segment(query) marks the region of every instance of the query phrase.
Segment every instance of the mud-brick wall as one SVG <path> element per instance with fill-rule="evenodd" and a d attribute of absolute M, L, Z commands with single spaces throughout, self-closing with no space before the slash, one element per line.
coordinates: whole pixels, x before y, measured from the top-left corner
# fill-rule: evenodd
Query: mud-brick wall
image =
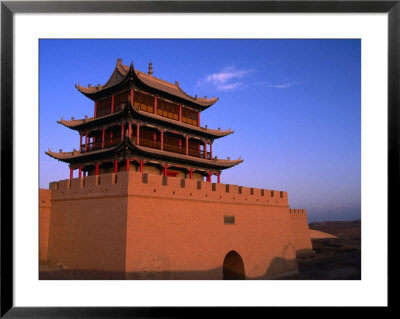
<path fill-rule="evenodd" d="M 304 255 L 308 255 L 312 254 L 312 246 L 309 229 L 307 217 L 307 213 L 305 209 L 290 209 L 289 212 L 291 222 L 292 234 L 292 241 L 295 247 L 297 255 L 301 256 Z"/>
<path fill-rule="evenodd" d="M 236 251 L 241 257 L 244 263 L 246 279 L 254 279 L 275 278 L 286 274 L 298 272 L 292 238 L 290 218 L 286 192 L 256 189 L 233 185 L 219 184 L 151 175 L 130 172 L 128 193 L 127 244 L 126 266 L 127 279 L 222 279 L 224 258 L 232 250 Z M 226 223 L 226 217 L 230 218 L 231 223 Z"/>
<path fill-rule="evenodd" d="M 39 260 L 43 262 L 48 260 L 47 259 L 48 248 L 49 228 L 50 217 L 51 197 L 51 191 L 46 189 L 39 189 Z"/>
<path fill-rule="evenodd" d="M 98 177 L 92 176 L 80 179 L 66 180 L 49 184 L 52 191 L 52 202 L 50 224 L 48 258 L 50 262 L 61 263 L 72 269 L 90 271 L 90 275 L 100 278 L 113 279 L 124 279 L 125 273 L 126 227 L 127 197 L 126 198 L 128 181 L 123 177 L 127 175 L 106 174 Z"/>

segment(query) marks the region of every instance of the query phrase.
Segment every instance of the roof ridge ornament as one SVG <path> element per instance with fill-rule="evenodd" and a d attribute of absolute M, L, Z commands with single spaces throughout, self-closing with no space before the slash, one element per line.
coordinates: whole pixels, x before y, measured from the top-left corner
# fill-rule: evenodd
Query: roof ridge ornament
<path fill-rule="evenodd" d="M 148 73 L 151 77 L 153 74 L 153 70 L 152 63 L 150 60 L 148 69 Z"/>
<path fill-rule="evenodd" d="M 122 64 L 122 58 L 118 58 L 117 61 L 116 67 L 117 66 L 123 65 Z"/>

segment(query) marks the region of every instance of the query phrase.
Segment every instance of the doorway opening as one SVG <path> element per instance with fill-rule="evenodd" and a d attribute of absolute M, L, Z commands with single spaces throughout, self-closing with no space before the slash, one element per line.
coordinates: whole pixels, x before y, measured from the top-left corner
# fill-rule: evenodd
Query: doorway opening
<path fill-rule="evenodd" d="M 232 250 L 225 256 L 223 264 L 223 279 L 226 280 L 244 280 L 245 278 L 244 264 L 242 259 L 240 255 L 235 251 Z"/>

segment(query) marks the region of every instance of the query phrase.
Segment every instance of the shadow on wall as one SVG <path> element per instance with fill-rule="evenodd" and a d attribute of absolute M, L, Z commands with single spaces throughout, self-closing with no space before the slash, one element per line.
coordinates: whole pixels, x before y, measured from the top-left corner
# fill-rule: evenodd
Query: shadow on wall
<path fill-rule="evenodd" d="M 132 272 L 128 273 L 122 272 L 71 269 L 67 268 L 59 269 L 48 269 L 39 271 L 39 279 L 42 280 L 126 280 L 191 280 L 231 280 L 250 279 L 254 280 L 277 279 L 297 272 L 297 261 L 292 259 L 288 260 L 280 258 L 274 258 L 268 269 L 263 276 L 255 278 L 250 278 L 241 271 L 242 266 L 238 263 L 234 256 L 233 262 L 234 268 L 225 265 L 225 270 L 223 266 L 205 271 L 165 271 L 161 272 L 155 271 Z"/>

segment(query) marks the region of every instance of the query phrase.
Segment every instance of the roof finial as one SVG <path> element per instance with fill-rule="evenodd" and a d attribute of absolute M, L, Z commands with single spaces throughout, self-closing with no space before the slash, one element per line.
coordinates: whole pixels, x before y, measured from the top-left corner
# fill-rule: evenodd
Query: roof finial
<path fill-rule="evenodd" d="M 152 62 L 150 60 L 149 65 L 148 74 L 151 75 L 153 74 Z"/>
<path fill-rule="evenodd" d="M 117 66 L 121 65 L 122 63 L 122 58 L 118 58 L 117 61 Z"/>

